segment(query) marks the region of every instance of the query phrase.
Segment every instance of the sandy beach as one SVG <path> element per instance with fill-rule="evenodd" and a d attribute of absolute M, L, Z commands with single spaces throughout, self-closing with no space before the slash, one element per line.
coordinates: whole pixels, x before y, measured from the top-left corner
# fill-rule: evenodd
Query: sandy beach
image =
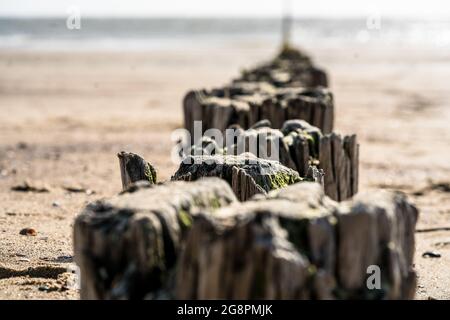
<path fill-rule="evenodd" d="M 0 243 L 0 299 L 77 299 L 80 295 L 73 284 L 75 276 L 69 272 L 73 269 L 72 230 L 74 218 L 90 202 L 117 194 L 121 189 L 117 152 L 124 150 L 141 154 L 157 168 L 160 179 L 168 179 L 177 167 L 170 160 L 172 130 L 182 126 L 181 102 L 186 90 L 225 84 L 243 68 L 271 58 L 277 49 L 262 43 L 239 43 L 181 50 L 168 48 L 146 52 L 86 52 L 0 51 Z M 330 47 L 319 46 L 306 48 L 318 64 L 328 70 L 335 99 L 336 115 L 335 131 L 347 134 L 357 133 L 360 144 L 360 190 L 393 189 L 405 192 L 421 211 L 417 229 L 450 227 L 450 91 L 448 85 L 450 74 L 450 56 L 438 48 L 379 46 L 369 45 Z M 450 299 L 450 231 L 416 232 L 415 267 L 418 273 L 417 299 Z M 13 187 L 21 184 L 26 180 L 43 184 L 48 193 L 12 191 Z M 37 236 L 21 236 L 20 231 L 27 227 L 35 229 Z M 439 252 L 440 258 L 425 258 L 421 255 L 427 251 Z"/>

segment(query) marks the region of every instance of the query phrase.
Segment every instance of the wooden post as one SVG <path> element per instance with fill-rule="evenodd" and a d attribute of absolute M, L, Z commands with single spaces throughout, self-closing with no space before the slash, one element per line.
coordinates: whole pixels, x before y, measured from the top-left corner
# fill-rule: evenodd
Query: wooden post
<path fill-rule="evenodd" d="M 174 295 L 179 299 L 413 299 L 415 292 L 416 276 L 413 270 L 414 230 L 418 213 L 416 208 L 402 195 L 384 192 L 363 195 L 348 203 L 340 205 L 324 197 L 320 188 L 315 184 L 301 183 L 268 194 L 267 198 L 229 206 L 215 212 L 213 217 L 202 215 L 198 216 L 187 239 L 187 245 L 180 258 Z M 381 289 L 372 289 L 367 286 L 367 271 L 370 266 L 380 266 Z"/>
<path fill-rule="evenodd" d="M 146 181 L 154 185 L 157 181 L 157 175 L 156 171 L 151 164 L 144 160 L 143 158 L 136 154 L 122 151 L 117 155 L 119 159 L 119 163 L 121 175 L 122 185 L 124 190 L 134 183 L 140 181 Z"/>
<path fill-rule="evenodd" d="M 204 131 L 211 128 L 216 128 L 223 131 L 231 125 L 238 125 L 245 129 L 257 122 L 265 119 L 270 120 L 275 128 L 280 128 L 284 121 L 291 119 L 302 119 L 321 129 L 324 134 L 332 133 L 334 117 L 333 95 L 326 89 L 328 82 L 326 72 L 314 66 L 310 58 L 303 53 L 288 45 L 292 26 L 292 19 L 288 10 L 283 19 L 283 47 L 279 55 L 272 60 L 249 70 L 244 71 L 240 78 L 236 79 L 230 84 L 224 87 L 207 90 L 190 91 L 183 100 L 183 107 L 185 127 L 193 135 L 193 121 L 202 121 Z"/>
<path fill-rule="evenodd" d="M 230 155 L 198 156 L 190 156 L 183 160 L 179 168 L 172 178 L 172 180 L 190 181 L 195 181 L 204 177 L 218 177 L 224 179 L 230 185 L 240 201 L 245 201 L 255 194 L 262 193 L 264 194 L 272 190 L 282 188 L 294 183 L 300 182 L 301 178 L 297 172 L 284 166 L 278 162 L 258 158 L 254 155 L 245 153 L 237 156 Z"/>
<path fill-rule="evenodd" d="M 337 201 L 344 201 L 357 193 L 358 189 L 359 164 L 358 153 L 359 146 L 357 142 L 356 135 L 344 136 L 335 133 L 323 135 L 319 129 L 303 120 L 293 119 L 285 122 L 280 130 L 270 128 L 270 121 L 264 120 L 257 122 L 251 129 L 241 132 L 238 142 L 225 150 L 215 147 L 215 154 L 225 154 L 229 156 L 238 156 L 244 152 L 252 152 L 261 159 L 270 159 L 271 151 L 270 145 L 278 146 L 278 159 L 282 165 L 298 172 L 300 177 L 307 178 L 311 166 L 315 166 L 325 175 L 319 180 L 323 182 L 326 195 Z M 192 155 L 210 155 L 210 152 L 205 152 L 205 146 L 216 143 L 206 136 L 201 142 L 201 145 L 192 146 Z M 266 141 L 266 145 L 258 144 L 257 150 L 249 150 L 249 144 Z M 245 201 L 248 197 L 241 197 Z M 186 175 L 183 180 L 187 179 Z"/>
<path fill-rule="evenodd" d="M 238 201 L 225 181 L 214 177 L 196 182 L 171 182 L 151 188 L 137 188 L 110 199 L 96 202 L 88 206 L 74 222 L 74 244 L 75 260 L 81 271 L 81 299 L 122 299 L 167 298 L 162 292 L 167 286 L 173 274 L 179 253 L 182 249 L 184 240 L 192 225 L 194 216 L 202 211 L 212 212 L 217 208 Z"/>
<path fill-rule="evenodd" d="M 292 27 L 293 25 L 292 8 L 292 4 L 291 0 L 283 0 L 284 8 L 284 12 L 282 22 L 282 46 L 283 48 L 287 48 L 291 46 Z"/>
<path fill-rule="evenodd" d="M 119 196 L 89 205 L 76 220 L 74 226 L 74 244 L 75 260 L 81 271 L 81 299 L 90 299 L 331 299 L 410 299 L 414 297 L 416 278 L 413 268 L 414 244 L 414 233 L 419 211 L 401 194 L 384 191 L 361 194 L 350 201 L 340 204 L 326 197 L 319 184 L 303 182 L 272 191 L 261 197 L 255 197 L 250 201 L 239 203 L 229 185 L 221 179 L 210 178 L 192 182 L 174 182 L 126 192 Z M 380 267 L 381 290 L 367 288 L 367 271 L 370 266 Z M 242 170 L 234 166 L 233 171 Z"/>
<path fill-rule="evenodd" d="M 256 90 L 269 90 L 267 91 L 256 91 L 252 94 L 231 96 L 227 98 L 213 95 L 222 95 L 220 90 L 202 91 L 192 91 L 187 94 L 184 100 L 183 106 L 185 121 L 185 128 L 193 135 L 193 121 L 202 121 L 203 132 L 212 127 L 223 131 L 231 125 L 238 125 L 246 130 L 258 121 L 267 120 L 271 122 L 273 128 L 281 128 L 284 122 L 291 119 L 301 119 L 317 127 L 324 133 L 331 133 L 333 126 L 334 112 L 333 97 L 329 90 L 321 88 L 300 89 L 296 88 L 274 89 L 260 88 Z M 230 91 L 234 85 L 229 87 Z"/>

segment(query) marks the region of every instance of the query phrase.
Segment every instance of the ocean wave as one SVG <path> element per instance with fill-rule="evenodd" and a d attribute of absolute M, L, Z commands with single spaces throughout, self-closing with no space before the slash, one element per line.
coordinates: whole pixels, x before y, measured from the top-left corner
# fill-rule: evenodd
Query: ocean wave
<path fill-rule="evenodd" d="M 281 21 L 274 19 L 81 19 L 81 29 L 69 30 L 64 19 L 25 19 L 1 18 L 0 23 L 0 48 L 13 49 L 62 50 L 106 49 L 111 50 L 145 50 L 188 45 L 228 44 L 237 41 L 243 43 L 250 42 L 271 43 L 276 44 L 280 42 L 281 34 Z M 364 19 L 337 20 L 329 19 L 298 19 L 294 22 L 293 41 L 297 43 L 314 44 L 365 43 L 370 42 L 380 45 L 412 45 L 450 46 L 450 21 L 409 21 L 381 19 L 376 25 L 371 25 Z"/>

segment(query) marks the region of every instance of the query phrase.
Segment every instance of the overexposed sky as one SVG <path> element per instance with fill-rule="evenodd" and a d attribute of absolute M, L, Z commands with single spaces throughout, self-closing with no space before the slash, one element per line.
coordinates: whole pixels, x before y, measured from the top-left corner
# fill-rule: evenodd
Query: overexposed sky
<path fill-rule="evenodd" d="M 169 16 L 183 17 L 187 16 L 204 17 L 279 17 L 282 11 L 284 0 L 138 0 L 0 0 L 0 16 L 65 16 L 70 7 L 77 6 L 83 16 L 129 16 L 133 17 L 140 16 L 164 17 Z M 384 16 L 424 18 L 450 18 L 450 0 L 318 0 L 291 0 L 293 9 L 296 16 L 317 17 L 360 17 L 376 12 Z"/>

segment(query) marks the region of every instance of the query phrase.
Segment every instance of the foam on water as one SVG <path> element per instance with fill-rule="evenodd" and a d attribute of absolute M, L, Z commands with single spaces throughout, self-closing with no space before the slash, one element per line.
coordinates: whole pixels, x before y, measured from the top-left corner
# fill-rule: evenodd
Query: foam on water
<path fill-rule="evenodd" d="M 212 45 L 252 41 L 257 43 L 278 44 L 280 40 L 281 22 L 275 19 L 91 19 L 81 19 L 81 30 L 71 30 L 67 28 L 65 18 L 43 19 L 26 19 L 0 18 L 0 49 L 60 50 L 143 50 L 176 47 L 183 47 L 187 45 Z M 381 18 L 375 28 L 369 25 L 365 19 L 349 19 L 345 20 L 327 19 L 297 19 L 294 24 L 294 42 L 306 44 L 317 44 L 336 45 L 371 42 L 380 45 L 424 45 L 436 47 L 450 47 L 450 21 L 412 20 L 390 20 Z"/>

